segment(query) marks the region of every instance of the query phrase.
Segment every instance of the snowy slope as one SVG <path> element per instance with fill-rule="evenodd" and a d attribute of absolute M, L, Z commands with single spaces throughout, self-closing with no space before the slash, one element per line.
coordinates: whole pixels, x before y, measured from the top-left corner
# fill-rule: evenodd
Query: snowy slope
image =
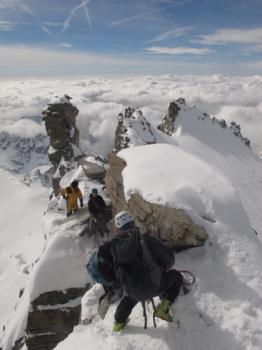
<path fill-rule="evenodd" d="M 30 309 L 30 302 L 43 293 L 56 290 L 65 290 L 72 287 L 76 288 L 84 287 L 88 281 L 88 277 L 85 266 L 87 258 L 86 252 L 87 250 L 87 243 L 78 235 L 81 229 L 80 220 L 88 217 L 88 212 L 84 208 L 84 215 L 73 220 L 66 221 L 64 211 L 57 212 L 57 208 L 52 210 L 48 210 L 45 218 L 43 232 L 48 239 L 45 243 L 43 251 L 38 262 L 35 264 L 25 285 L 25 291 L 16 308 L 13 312 L 9 321 L 6 325 L 6 330 L 3 335 L 2 342 L 3 349 L 7 350 L 11 349 L 16 340 L 24 336 L 27 318 L 28 313 Z"/>
<path fill-rule="evenodd" d="M 1 228 L 0 243 L 0 281 L 0 295 L 8 296 L 8 302 L 0 302 L 0 312 L 1 316 L 0 320 L 1 328 L 9 318 L 17 302 L 20 289 L 24 288 L 29 276 L 28 273 L 31 269 L 32 265 L 41 253 L 44 245 L 44 238 L 42 228 L 42 219 L 48 198 L 48 193 L 43 187 L 39 186 L 30 187 L 26 185 L 6 170 L 0 169 L 0 181 L 1 203 L 1 208 L 0 224 Z"/>
<path fill-rule="evenodd" d="M 57 200 L 52 200 L 48 205 L 47 190 L 35 183 L 32 188 L 19 181 L 12 175 L 6 171 L 2 171 L 6 177 L 2 176 L 3 181 L 9 179 L 11 191 L 5 193 L 8 189 L 0 187 L 5 198 L 10 197 L 6 213 L 6 222 L 2 224 L 8 229 L 5 233 L 6 240 L 2 237 L 1 245 L 3 252 L 0 256 L 0 261 L 7 265 L 1 269 L 1 295 L 9 295 L 11 303 L 1 303 L 1 326 L 5 325 L 5 329 L 0 338 L 0 346 L 5 350 L 10 350 L 16 341 L 24 336 L 28 313 L 30 309 L 30 303 L 43 293 L 51 291 L 63 291 L 70 288 L 83 288 L 90 280 L 86 270 L 86 265 L 89 255 L 98 244 L 92 237 L 88 239 L 78 236 L 86 225 L 82 225 L 89 216 L 87 202 L 92 188 L 96 187 L 107 202 L 108 198 L 103 190 L 103 185 L 95 180 L 88 179 L 84 173 L 83 168 L 80 167 L 66 174 L 61 181 L 61 186 L 66 186 L 76 178 L 79 182 L 79 186 L 83 194 L 84 207 L 74 216 L 67 220 L 64 210 L 58 210 Z M 18 222 L 11 222 L 10 217 L 18 216 L 21 234 L 17 239 L 17 247 L 14 241 Z M 10 211 L 11 201 L 17 200 L 21 195 L 24 200 L 19 200 L 19 206 Z M 25 228 L 29 230 L 38 227 L 35 233 L 28 238 L 24 232 Z M 107 166 L 100 161 L 90 156 L 87 161 L 103 166 Z M 19 210 L 22 214 L 27 206 L 29 216 L 19 215 Z M 18 298 L 20 289 L 24 289 L 22 297 Z M 80 304 L 80 300 L 74 300 L 73 302 Z M 16 256 L 10 255 L 19 252 Z M 72 307 L 77 306 L 72 303 Z M 42 199 L 39 198 L 42 193 Z"/>
<path fill-rule="evenodd" d="M 185 105 L 181 105 L 181 110 L 176 120 L 175 125 L 176 131 L 173 135 L 175 140 L 181 148 L 189 153 L 198 157 L 228 177 L 236 189 L 253 227 L 256 231 L 261 233 L 258 237 L 262 236 L 261 226 L 262 228 L 262 199 L 261 195 L 262 191 L 262 164 L 261 159 L 257 156 L 242 142 L 237 138 L 233 136 L 231 129 L 224 129 L 212 123 L 210 117 L 203 120 L 198 118 L 199 112 L 195 109 L 191 109 Z"/>
<path fill-rule="evenodd" d="M 79 325 L 67 339 L 55 348 L 59 350 L 75 349 L 84 350 L 88 344 L 94 349 L 133 349 L 228 350 L 259 350 L 262 346 L 262 287 L 261 232 L 257 237 L 252 227 L 260 228 L 262 224 L 262 216 L 253 208 L 254 204 L 261 207 L 261 191 L 262 163 L 240 139 L 236 138 L 230 131 L 213 124 L 211 120 L 200 120 L 186 108 L 176 121 L 176 133 L 166 143 L 134 147 L 123 150 L 118 154 L 128 163 L 123 172 L 125 194 L 127 199 L 132 193 L 139 192 L 146 199 L 152 202 L 185 209 L 196 223 L 203 225 L 210 235 L 206 246 L 177 254 L 176 265 L 177 269 L 188 269 L 197 276 L 197 282 L 190 294 L 177 300 L 172 309 L 175 322 L 168 325 L 159 320 L 156 331 L 152 326 L 145 332 L 143 328 L 142 309 L 140 305 L 136 307 L 126 328 L 121 334 L 112 334 L 113 314 L 116 306 L 111 307 L 104 321 L 100 321 L 96 313 L 96 307 L 99 291 L 97 286 L 88 292 L 83 300 L 83 318 L 87 317 L 91 323 L 87 325 Z"/>

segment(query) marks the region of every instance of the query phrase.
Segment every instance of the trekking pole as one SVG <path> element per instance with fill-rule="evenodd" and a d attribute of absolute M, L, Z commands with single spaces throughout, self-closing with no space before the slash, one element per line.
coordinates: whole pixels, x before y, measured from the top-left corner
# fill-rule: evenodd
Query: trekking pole
<path fill-rule="evenodd" d="M 141 303 L 143 308 L 143 312 L 144 322 L 144 329 L 147 329 L 147 315 L 146 310 L 145 301 L 142 301 Z"/>
<path fill-rule="evenodd" d="M 155 328 L 157 328 L 156 319 L 155 321 L 156 318 L 155 316 L 156 312 L 156 308 L 153 297 L 151 300 L 151 301 L 153 309 L 153 323 Z"/>

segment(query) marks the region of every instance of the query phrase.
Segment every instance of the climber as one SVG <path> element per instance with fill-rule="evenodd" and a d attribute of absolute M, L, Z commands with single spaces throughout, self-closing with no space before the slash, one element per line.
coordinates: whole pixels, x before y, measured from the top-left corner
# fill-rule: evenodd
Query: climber
<path fill-rule="evenodd" d="M 98 260 L 101 259 L 101 263 L 96 265 L 96 269 L 92 269 L 92 265 L 90 262 L 87 269 L 97 283 L 102 283 L 97 276 L 100 276 L 111 284 L 118 282 L 123 286 L 125 293 L 117 308 L 114 316 L 115 320 L 112 331 L 117 332 L 124 328 L 134 307 L 139 301 L 143 302 L 156 296 L 160 297 L 161 301 L 154 310 L 154 316 L 169 322 L 173 321 L 172 317 L 169 312 L 170 307 L 178 295 L 183 284 L 183 276 L 177 271 L 171 268 L 174 263 L 174 255 L 172 249 L 165 245 L 158 239 L 146 234 L 141 235 L 138 229 L 135 225 L 132 217 L 128 212 L 122 211 L 115 216 L 115 224 L 118 230 L 116 236 L 110 241 L 101 246 L 98 251 Z M 96 271 L 93 275 L 94 270 Z"/>
<path fill-rule="evenodd" d="M 78 186 L 78 181 L 74 180 L 70 185 L 64 189 L 61 188 L 61 193 L 65 200 L 66 200 L 67 206 L 67 217 L 71 216 L 74 213 L 79 209 L 78 202 L 78 198 L 79 200 L 81 209 L 83 206 L 83 197 L 81 191 Z"/>
<path fill-rule="evenodd" d="M 103 237 L 105 233 L 109 234 L 109 229 L 107 228 L 106 221 L 106 204 L 102 196 L 99 195 L 98 192 L 97 188 L 93 188 L 91 193 L 90 194 L 88 204 L 89 211 L 91 215 L 92 218 L 94 218 L 97 225 L 98 230 L 101 236 Z"/>

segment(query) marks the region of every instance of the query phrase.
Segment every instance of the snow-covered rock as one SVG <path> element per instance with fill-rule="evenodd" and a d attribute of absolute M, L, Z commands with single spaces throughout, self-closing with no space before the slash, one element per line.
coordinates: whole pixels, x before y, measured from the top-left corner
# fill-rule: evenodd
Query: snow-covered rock
<path fill-rule="evenodd" d="M 2 131 L 0 134 L 0 166 L 3 168 L 13 172 L 23 172 L 24 174 L 31 171 L 38 166 L 44 165 L 48 164 L 47 149 L 48 151 L 48 141 L 47 137 L 40 134 L 31 137 L 29 136 L 21 136 Z"/>
<path fill-rule="evenodd" d="M 115 212 L 126 210 L 132 214 L 135 219 L 136 224 L 142 232 L 148 231 L 167 240 L 172 247 L 179 249 L 203 245 L 207 237 L 207 233 L 201 224 L 194 223 L 190 216 L 186 213 L 183 206 L 172 207 L 168 202 L 161 201 L 160 190 L 160 184 L 164 184 L 166 179 L 161 179 L 165 173 L 168 180 L 166 189 L 170 188 L 170 197 L 172 197 L 173 191 L 173 180 L 174 174 L 169 171 L 166 162 L 167 157 L 171 155 L 170 152 L 165 153 L 171 146 L 163 144 L 158 145 L 133 147 L 126 150 L 128 155 L 133 149 L 134 162 L 136 158 L 141 168 L 132 169 L 130 175 L 130 180 L 132 184 L 136 183 L 137 187 L 125 196 L 125 191 L 129 188 L 125 179 L 125 175 L 130 166 L 129 162 L 124 162 L 120 157 L 125 156 L 125 149 L 119 153 L 119 157 L 114 154 L 110 154 L 109 161 L 110 167 L 107 172 L 106 181 L 106 187 L 112 202 Z M 141 182 L 147 182 L 149 187 L 153 187 L 156 194 L 155 201 L 153 197 L 146 197 L 142 191 L 139 191 L 139 184 L 141 179 Z M 206 220 L 213 220 L 212 217 L 203 211 L 199 214 Z M 144 149 L 148 151 L 147 155 L 141 158 L 136 154 L 141 150 L 142 153 Z M 161 174 L 156 173 L 156 169 L 160 170 Z M 155 153 L 161 145 L 160 152 Z M 158 155 L 162 160 L 160 166 Z M 152 176 L 152 170 L 153 168 L 154 176 Z"/>
<path fill-rule="evenodd" d="M 183 131 L 189 129 L 192 134 L 197 137 L 200 137 L 202 141 L 207 140 L 210 145 L 211 137 L 214 133 L 221 136 L 221 141 L 225 137 L 230 138 L 232 134 L 241 140 L 246 146 L 250 147 L 250 142 L 247 138 L 242 135 L 240 125 L 236 124 L 236 123 L 232 121 L 229 127 L 224 119 L 219 120 L 215 117 L 211 118 L 208 114 L 199 110 L 195 107 L 189 107 L 186 103 L 185 99 L 179 98 L 169 104 L 168 112 L 161 122 L 157 128 L 163 132 L 170 136 L 177 132 L 179 133 L 183 128 Z M 217 126 L 218 126 L 225 130 L 225 136 L 218 130 Z M 204 126 L 199 123 L 199 121 L 204 121 Z M 203 130 L 207 131 L 207 135 L 204 135 Z M 218 137 L 214 138 L 217 142 Z"/>
<path fill-rule="evenodd" d="M 106 173 L 106 171 L 108 167 L 107 160 L 100 156 L 90 156 L 80 160 L 79 163 L 83 170 L 85 174 L 89 179 L 100 180 L 104 180 Z"/>
<path fill-rule="evenodd" d="M 123 115 L 121 112 L 118 117 L 118 125 L 116 130 L 114 148 L 115 151 L 119 151 L 124 148 L 137 146 L 138 145 L 148 144 L 152 144 L 160 141 L 160 137 L 153 127 L 152 127 L 148 121 L 143 115 L 142 111 L 137 108 L 128 107 Z"/>
<path fill-rule="evenodd" d="M 37 167 L 30 172 L 24 175 L 24 182 L 29 186 L 37 182 L 41 183 L 42 185 L 50 188 L 52 184 L 53 168 L 51 165 L 45 165 Z"/>

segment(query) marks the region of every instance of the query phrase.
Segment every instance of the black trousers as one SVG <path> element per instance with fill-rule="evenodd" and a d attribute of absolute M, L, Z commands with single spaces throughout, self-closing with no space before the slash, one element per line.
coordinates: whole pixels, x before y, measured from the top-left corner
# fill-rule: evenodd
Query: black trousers
<path fill-rule="evenodd" d="M 104 213 L 102 213 L 98 214 L 94 215 L 94 216 L 96 220 L 97 227 L 99 232 L 102 237 L 103 237 L 105 232 L 106 233 L 108 234 L 110 232 L 108 228 L 107 227 L 106 218 Z"/>
<path fill-rule="evenodd" d="M 166 299 L 173 303 L 176 298 L 179 294 L 181 288 L 183 284 L 183 279 L 181 274 L 175 270 L 170 270 L 163 273 L 161 282 L 159 292 L 156 296 L 158 296 L 162 299 Z M 139 301 L 133 299 L 127 295 L 121 300 L 116 310 L 114 317 L 116 322 L 125 323 L 132 311 L 132 310 Z"/>

